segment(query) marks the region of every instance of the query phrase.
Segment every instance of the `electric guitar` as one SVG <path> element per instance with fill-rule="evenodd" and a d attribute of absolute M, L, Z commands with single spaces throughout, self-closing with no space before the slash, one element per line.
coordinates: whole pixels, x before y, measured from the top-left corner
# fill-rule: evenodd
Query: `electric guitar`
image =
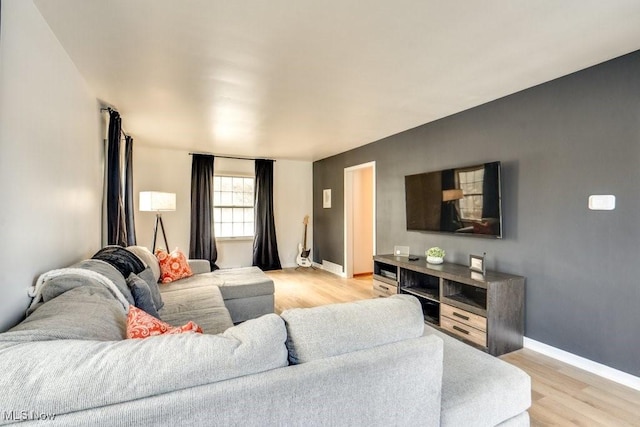
<path fill-rule="evenodd" d="M 306 215 L 303 220 L 304 228 L 304 238 L 303 243 L 298 244 L 298 255 L 296 258 L 296 262 L 299 267 L 312 267 L 312 263 L 309 257 L 311 250 L 306 248 L 307 242 L 307 230 L 309 215 Z"/>

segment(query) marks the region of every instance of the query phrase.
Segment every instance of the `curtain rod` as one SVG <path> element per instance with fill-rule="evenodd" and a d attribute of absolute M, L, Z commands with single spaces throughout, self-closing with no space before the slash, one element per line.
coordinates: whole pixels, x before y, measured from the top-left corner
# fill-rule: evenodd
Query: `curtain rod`
<path fill-rule="evenodd" d="M 219 158 L 233 159 L 244 160 L 270 160 L 274 162 L 277 160 L 265 158 L 241 157 L 237 156 L 233 156 L 217 155 L 210 153 L 194 152 L 190 152 L 189 155 L 199 154 L 200 155 L 210 155 Z"/>
<path fill-rule="evenodd" d="M 118 111 L 110 107 L 101 107 L 100 110 L 102 112 L 106 111 L 110 113 L 113 112 L 119 113 Z M 125 138 L 130 137 L 124 130 L 121 124 L 121 133 Z"/>

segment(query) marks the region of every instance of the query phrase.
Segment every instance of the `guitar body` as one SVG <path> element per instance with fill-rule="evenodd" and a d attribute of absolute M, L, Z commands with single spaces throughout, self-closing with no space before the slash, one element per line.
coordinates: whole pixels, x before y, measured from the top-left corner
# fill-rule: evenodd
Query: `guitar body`
<path fill-rule="evenodd" d="M 307 214 L 303 220 L 304 228 L 304 241 L 298 245 L 298 255 L 296 258 L 296 262 L 299 267 L 312 267 L 312 263 L 309 257 L 311 250 L 306 248 L 307 238 L 307 229 L 309 216 Z"/>
<path fill-rule="evenodd" d="M 311 267 L 312 263 L 309 258 L 310 250 L 310 249 L 305 250 L 302 243 L 301 242 L 298 246 L 298 255 L 296 258 L 296 262 L 299 267 Z"/>

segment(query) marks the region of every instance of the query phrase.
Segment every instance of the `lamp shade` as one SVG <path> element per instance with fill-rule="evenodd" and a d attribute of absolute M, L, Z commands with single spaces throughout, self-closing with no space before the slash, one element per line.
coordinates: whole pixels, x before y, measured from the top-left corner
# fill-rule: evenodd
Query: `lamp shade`
<path fill-rule="evenodd" d="M 443 202 L 458 200 L 462 199 L 464 197 L 463 190 L 461 189 L 451 189 L 449 190 L 443 190 L 442 199 Z"/>
<path fill-rule="evenodd" d="M 176 211 L 176 194 L 173 193 L 149 191 L 140 192 L 139 205 L 139 210 L 142 211 Z"/>

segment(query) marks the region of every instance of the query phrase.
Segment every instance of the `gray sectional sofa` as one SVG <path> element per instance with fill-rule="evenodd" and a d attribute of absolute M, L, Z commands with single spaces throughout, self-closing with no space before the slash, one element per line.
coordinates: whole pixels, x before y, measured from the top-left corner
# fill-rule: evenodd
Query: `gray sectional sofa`
<path fill-rule="evenodd" d="M 29 424 L 45 417 L 50 425 L 188 425 L 299 426 L 322 425 L 349 426 L 450 426 L 529 425 L 527 410 L 530 404 L 530 379 L 523 371 L 424 326 L 421 307 L 414 297 L 405 295 L 311 308 L 286 310 L 280 316 L 270 313 L 234 326 L 230 315 L 223 310 L 225 286 L 206 286 L 203 281 L 176 282 L 163 291 L 162 317 L 182 324 L 186 318 L 202 324 L 206 332 L 225 331 L 218 333 L 168 335 L 139 339 L 123 339 L 126 316 L 122 301 L 96 279 L 86 277 L 60 276 L 58 286 L 50 286 L 42 301 L 22 323 L 0 335 L 0 358 L 4 372 L 0 377 L 0 424 L 20 421 Z M 118 282 L 117 273 L 103 266 L 103 273 Z M 245 294 L 233 292 L 226 293 L 230 300 L 241 300 Z M 208 323 L 205 318 L 219 319 Z"/>
<path fill-rule="evenodd" d="M 236 324 L 274 311 L 274 285 L 272 280 L 257 267 L 248 267 L 229 270 L 204 271 L 202 266 L 198 268 L 201 273 L 159 287 L 165 306 L 158 311 L 161 319 L 173 325 L 179 325 L 184 324 L 191 320 L 201 326 L 206 333 L 219 333 Z M 197 263 L 190 261 L 191 266 Z"/>
<path fill-rule="evenodd" d="M 234 324 L 274 312 L 274 285 L 272 280 L 257 267 L 246 267 L 211 271 L 210 262 L 203 260 L 189 260 L 193 276 L 167 284 L 160 285 L 160 291 L 165 305 L 158 311 L 161 319 L 173 325 L 180 325 L 193 321 L 203 328 L 204 332 L 213 334 L 222 332 Z M 135 246 L 126 248 L 140 258 L 152 271 L 156 282 L 160 280 L 160 266 L 154 255 L 146 247 Z"/>

